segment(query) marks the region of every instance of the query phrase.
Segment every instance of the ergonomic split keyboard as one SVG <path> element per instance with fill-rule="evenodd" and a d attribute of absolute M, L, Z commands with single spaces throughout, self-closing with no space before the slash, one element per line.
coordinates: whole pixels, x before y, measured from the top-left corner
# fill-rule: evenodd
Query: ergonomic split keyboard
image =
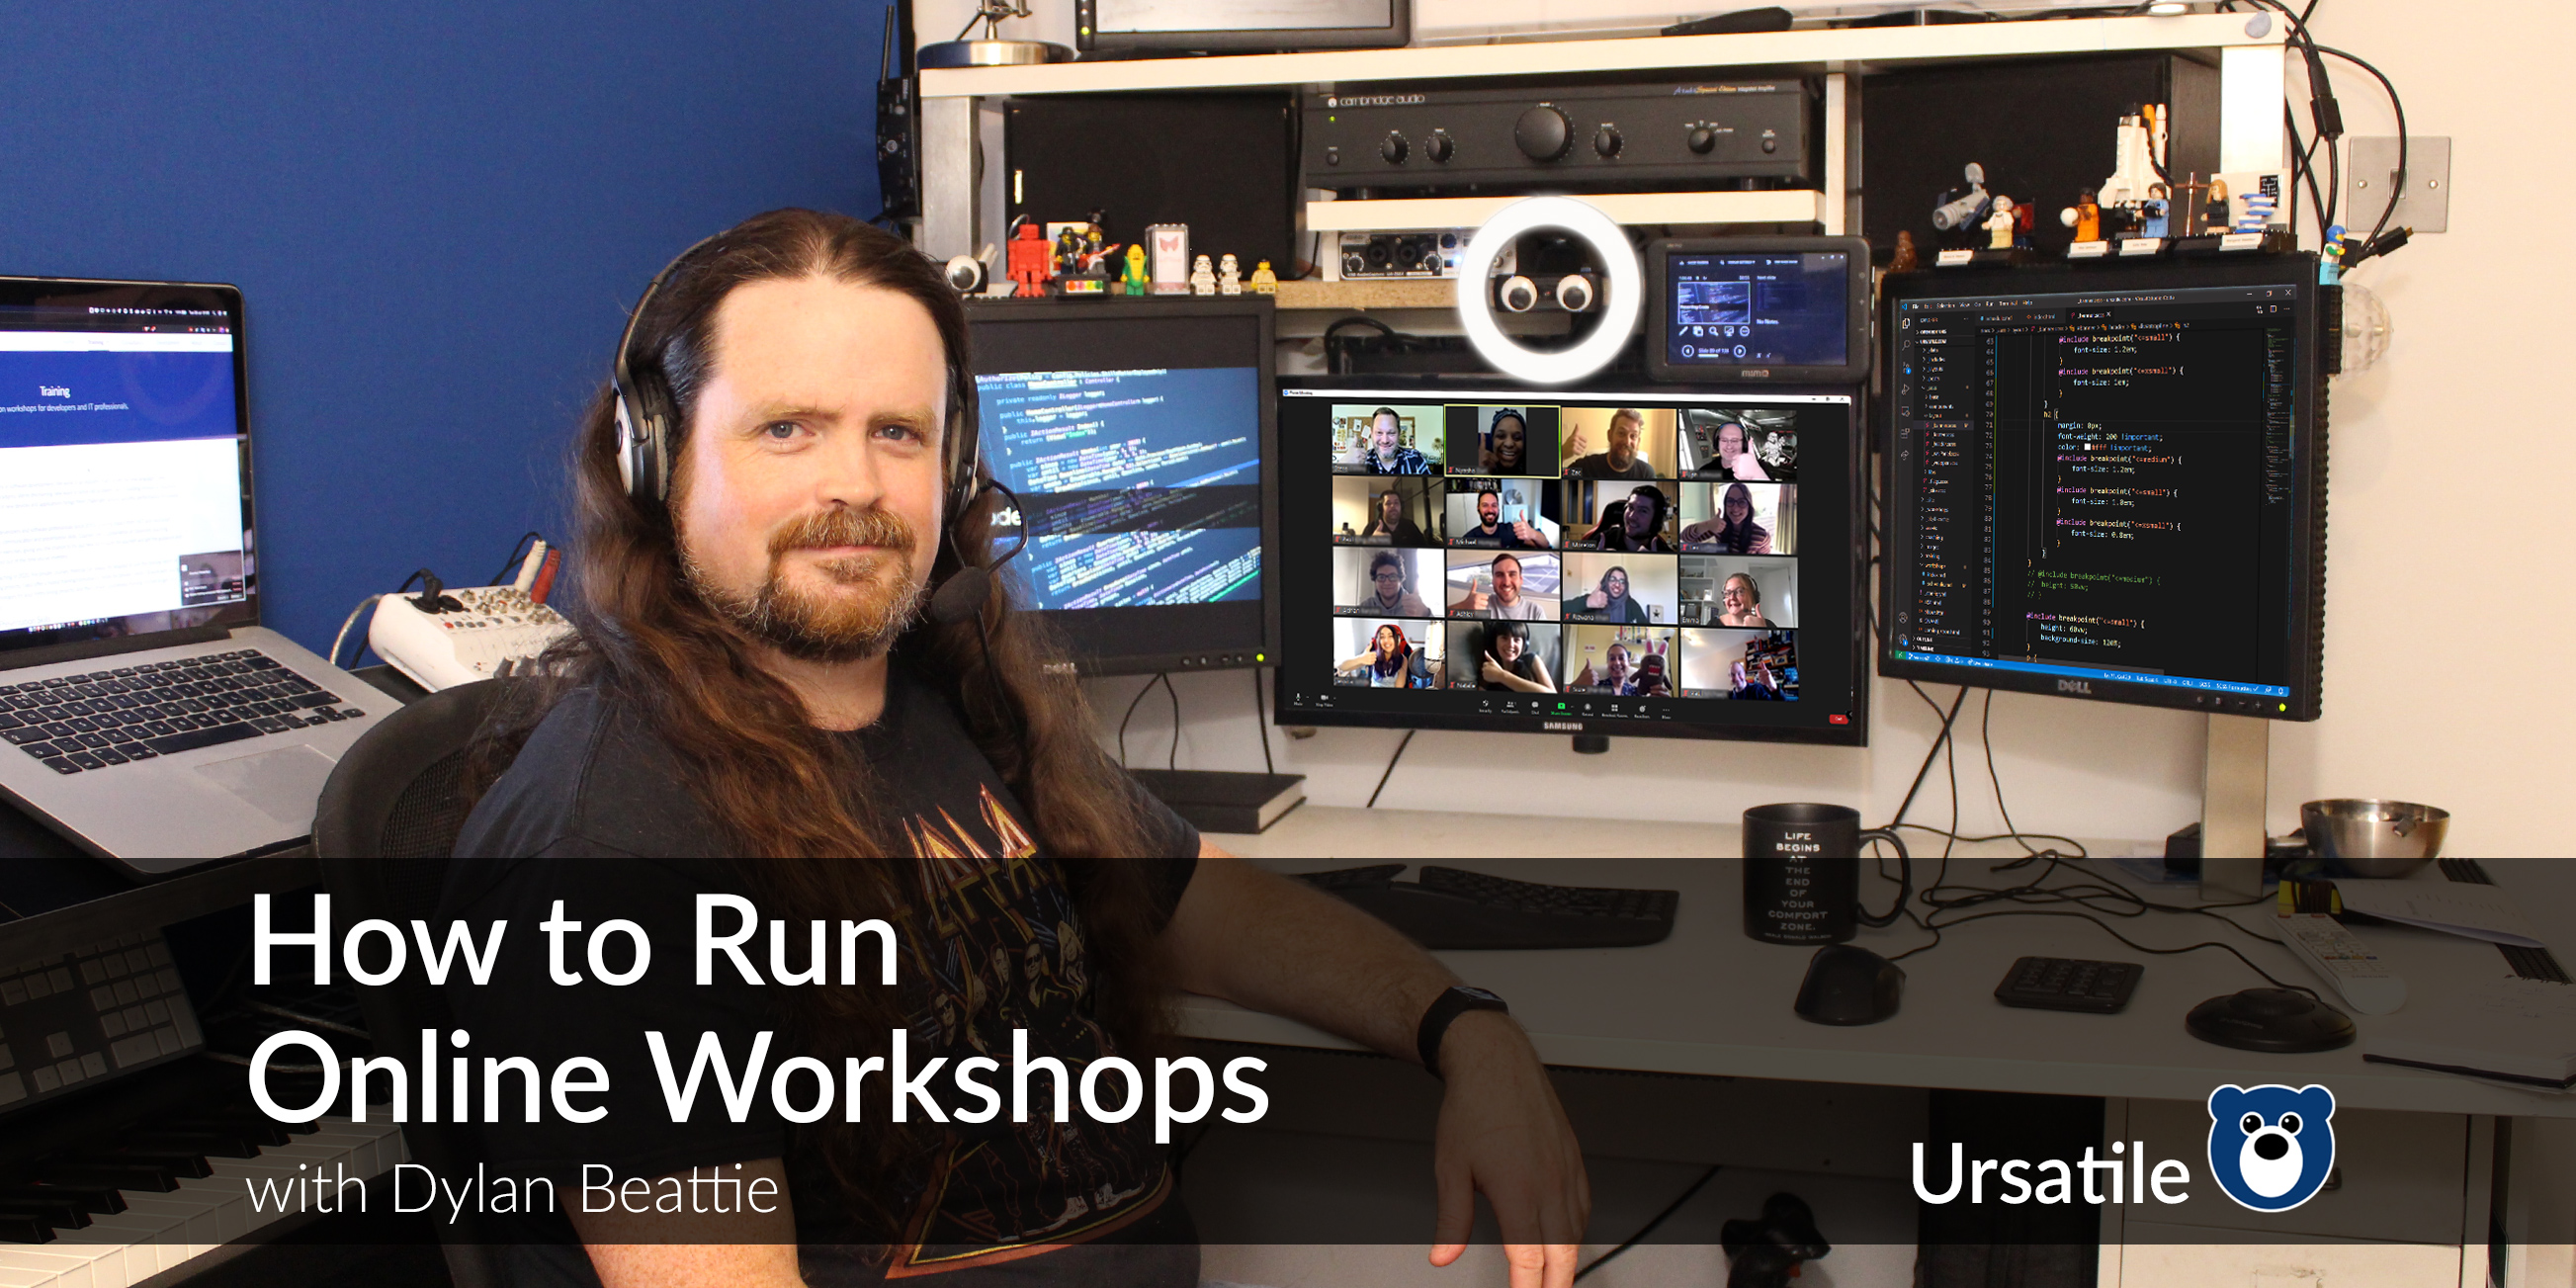
<path fill-rule="evenodd" d="M 1520 949 L 1624 947 L 1658 943 L 1672 932 L 1679 892 L 1666 890 L 1564 886 L 1518 881 L 1444 866 L 1424 865 L 1416 882 L 1396 882 L 1405 865 L 1387 864 L 1302 875 L 1304 880 L 1373 914 L 1429 949 Z"/>
<path fill-rule="evenodd" d="M 249 649 L 0 686 L 0 738 L 67 776 L 213 745 L 279 734 L 310 725 L 359 717 L 363 712 L 258 650 Z"/>

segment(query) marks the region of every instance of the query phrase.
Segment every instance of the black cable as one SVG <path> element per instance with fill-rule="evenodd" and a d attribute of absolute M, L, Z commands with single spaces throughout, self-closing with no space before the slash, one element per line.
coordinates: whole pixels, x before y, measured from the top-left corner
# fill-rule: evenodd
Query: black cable
<path fill-rule="evenodd" d="M 1397 764 L 1418 730 L 1407 730 L 1388 762 L 1379 782 L 1369 798 L 1365 808 L 1373 808 Z"/>
<path fill-rule="evenodd" d="M 1269 723 L 1261 678 L 1261 668 L 1256 667 L 1251 670 L 1255 694 L 1257 719 L 1256 730 L 1261 742 L 1264 754 L 1265 772 L 1275 776 L 1276 770 L 1268 731 Z"/>
<path fill-rule="evenodd" d="M 1887 826 L 1891 828 L 1903 825 L 1903 821 L 1935 759 L 1950 740 L 1953 722 L 1968 690 L 1963 686 L 1950 712 L 1942 718 L 1941 726 L 1894 818 Z M 1931 707 L 1936 715 L 1942 715 L 1939 705 L 1914 682 L 1909 679 L 1908 686 Z"/>
<path fill-rule="evenodd" d="M 1671 1203 L 1629 1238 L 1578 1271 L 1574 1278 L 1577 1283 L 1605 1264 L 1638 1244 L 1674 1214 L 1701 1190 L 1723 1169 L 1723 1165 L 1712 1165 Z"/>
<path fill-rule="evenodd" d="M 1171 742 L 1167 757 L 1167 770 L 1176 771 L 1177 747 L 1181 732 L 1181 714 L 1176 691 L 1171 684 L 1166 671 L 1158 676 L 1171 702 L 1172 728 Z"/>
<path fill-rule="evenodd" d="M 1128 767 L 1128 758 L 1126 750 L 1126 733 L 1133 716 L 1146 693 L 1150 692 L 1157 680 L 1163 678 L 1168 672 L 1158 672 L 1155 677 L 1151 678 L 1142 685 L 1132 700 L 1120 724 L 1118 738 L 1120 764 L 1123 768 Z"/>
<path fill-rule="evenodd" d="M 2389 198 L 2364 245 L 2365 249 L 2378 241 L 2403 194 L 2408 172 L 2408 143 L 2402 102 L 2391 80 L 2375 66 L 2353 54 L 2330 47 L 2311 45 L 2315 52 L 2342 59 L 2366 71 L 2378 81 L 2390 102 L 2395 118 L 2399 146 L 2397 168 L 2391 182 Z"/>
<path fill-rule="evenodd" d="M 534 529 L 523 534 L 514 544 L 509 555 L 505 559 L 502 570 L 487 581 L 486 585 L 501 585 L 504 579 L 510 576 L 513 568 L 521 560 L 522 554 L 530 541 L 542 539 L 542 534 Z"/>

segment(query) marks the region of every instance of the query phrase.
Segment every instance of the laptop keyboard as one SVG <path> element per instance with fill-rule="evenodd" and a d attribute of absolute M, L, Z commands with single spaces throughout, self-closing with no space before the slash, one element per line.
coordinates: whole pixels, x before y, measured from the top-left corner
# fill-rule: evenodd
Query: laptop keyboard
<path fill-rule="evenodd" d="M 213 745 L 280 734 L 312 725 L 355 718 L 364 712 L 257 650 L 243 650 L 0 686 L 0 738 L 63 775 L 94 771 Z"/>

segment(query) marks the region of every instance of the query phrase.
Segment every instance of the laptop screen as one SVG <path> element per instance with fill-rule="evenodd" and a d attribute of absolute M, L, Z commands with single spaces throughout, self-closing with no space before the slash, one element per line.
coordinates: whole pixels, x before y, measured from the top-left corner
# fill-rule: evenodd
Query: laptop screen
<path fill-rule="evenodd" d="M 248 625 L 257 621 L 238 293 L 229 287 L 0 278 L 0 652 L 211 625 Z"/>

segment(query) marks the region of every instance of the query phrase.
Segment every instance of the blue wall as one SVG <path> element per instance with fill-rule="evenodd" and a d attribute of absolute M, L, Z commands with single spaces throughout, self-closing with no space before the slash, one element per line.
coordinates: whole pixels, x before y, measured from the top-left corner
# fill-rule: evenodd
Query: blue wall
<path fill-rule="evenodd" d="M 761 209 L 797 205 L 874 215 L 873 99 L 883 12 L 878 0 L 768 0 L 740 6 L 646 0 L 387 6 L 254 0 L 223 5 L 10 5 L 0 102 L 0 273 L 229 281 L 245 292 L 265 622 L 321 651 L 355 602 L 426 564 L 452 582 L 481 582 L 524 529 L 562 529 L 562 452 L 575 416 L 603 378 L 628 305 L 664 261 L 695 239 Z"/>

